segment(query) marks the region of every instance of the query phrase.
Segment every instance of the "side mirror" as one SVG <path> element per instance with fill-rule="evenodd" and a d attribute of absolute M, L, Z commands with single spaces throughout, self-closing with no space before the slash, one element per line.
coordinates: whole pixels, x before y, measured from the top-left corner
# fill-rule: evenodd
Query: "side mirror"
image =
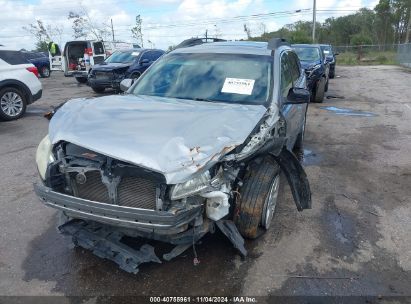
<path fill-rule="evenodd" d="M 149 62 L 149 60 L 147 59 L 143 59 L 140 61 L 140 65 L 148 64 Z"/>
<path fill-rule="evenodd" d="M 133 83 L 133 79 L 123 79 L 120 83 L 120 89 L 122 92 L 126 92 L 132 85 Z"/>
<path fill-rule="evenodd" d="M 289 91 L 287 98 L 287 101 L 283 104 L 300 104 L 309 103 L 310 99 L 310 93 L 307 89 L 299 88 L 291 88 Z"/>

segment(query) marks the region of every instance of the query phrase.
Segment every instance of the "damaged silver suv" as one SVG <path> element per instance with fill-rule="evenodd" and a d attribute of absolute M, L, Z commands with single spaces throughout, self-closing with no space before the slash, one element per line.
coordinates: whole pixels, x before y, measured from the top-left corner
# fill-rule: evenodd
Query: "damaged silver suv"
<path fill-rule="evenodd" d="M 122 269 L 136 273 L 141 262 L 161 262 L 150 245 L 144 245 L 138 250 L 132 249 L 121 242 L 123 236 L 139 237 L 172 243 L 177 246 L 162 258 L 169 260 L 195 244 L 204 235 L 218 227 L 242 254 L 246 255 L 243 237 L 255 238 L 269 228 L 275 213 L 281 173 L 287 178 L 298 210 L 311 208 L 311 194 L 307 177 L 300 163 L 291 151 L 303 147 L 306 113 L 310 95 L 306 88 L 306 79 L 297 56 L 287 42 L 280 38 L 265 42 L 218 42 L 179 48 L 165 55 L 149 68 L 133 85 L 131 80 L 123 80 L 121 86 L 126 94 L 87 99 L 74 99 L 64 104 L 54 115 L 50 122 L 49 133 L 41 142 L 37 151 L 36 160 L 42 183 L 35 185 L 35 192 L 46 205 L 61 211 L 64 221 L 59 228 L 62 232 L 71 235 L 76 244 L 92 250 L 96 255 L 116 261 Z"/>

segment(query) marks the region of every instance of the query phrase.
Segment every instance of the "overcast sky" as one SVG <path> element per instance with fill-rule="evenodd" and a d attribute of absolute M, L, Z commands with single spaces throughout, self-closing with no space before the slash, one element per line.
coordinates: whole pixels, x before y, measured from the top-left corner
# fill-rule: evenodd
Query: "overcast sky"
<path fill-rule="evenodd" d="M 113 21 L 116 40 L 132 42 L 130 30 L 134 23 L 136 15 L 140 14 L 143 21 L 144 46 L 150 46 L 149 41 L 153 43 L 155 47 L 165 49 L 170 45 L 174 45 L 189 37 L 204 36 L 206 29 L 210 36 L 218 35 L 222 38 L 229 39 L 237 39 L 246 38 L 242 25 L 246 22 L 251 29 L 253 35 L 260 35 L 264 27 L 260 24 L 264 23 L 266 31 L 278 30 L 282 25 L 301 20 L 312 20 L 312 11 L 303 11 L 299 13 L 291 13 L 297 10 L 312 9 L 313 0 L 164 0 L 0 0 L 1 15 L 0 24 L 0 43 L 8 47 L 18 49 L 24 48 L 29 49 L 34 49 L 35 40 L 23 27 L 40 19 L 46 24 L 60 27 L 63 31 L 63 35 L 57 39 L 62 44 L 69 40 L 73 40 L 73 31 L 71 27 L 71 22 L 67 17 L 69 11 L 79 11 L 83 7 L 95 22 L 101 23 Z M 379 0 L 317 0 L 318 13 L 317 20 L 322 21 L 331 16 L 339 16 L 351 13 L 361 7 L 373 8 Z M 239 19 L 234 17 L 255 15 L 259 16 Z M 276 13 L 269 16 L 259 14 Z M 330 12 L 321 10 L 335 10 Z"/>

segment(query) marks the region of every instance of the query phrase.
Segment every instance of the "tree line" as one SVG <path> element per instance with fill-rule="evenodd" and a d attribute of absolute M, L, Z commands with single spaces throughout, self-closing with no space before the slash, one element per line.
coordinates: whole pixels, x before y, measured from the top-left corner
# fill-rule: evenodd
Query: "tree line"
<path fill-rule="evenodd" d="M 394 44 L 411 42 L 411 35 L 409 27 L 411 27 L 411 0 L 380 0 L 374 9 L 362 8 L 355 13 L 335 18 L 335 17 L 328 18 L 322 23 L 316 22 L 316 42 L 321 43 L 329 43 L 335 45 L 355 45 L 378 44 Z M 260 41 L 267 41 L 272 38 L 277 37 L 285 38 L 292 43 L 312 43 L 312 21 L 296 21 L 298 22 L 286 25 L 276 31 L 264 33 L 256 37 L 249 37 L 249 40 Z"/>

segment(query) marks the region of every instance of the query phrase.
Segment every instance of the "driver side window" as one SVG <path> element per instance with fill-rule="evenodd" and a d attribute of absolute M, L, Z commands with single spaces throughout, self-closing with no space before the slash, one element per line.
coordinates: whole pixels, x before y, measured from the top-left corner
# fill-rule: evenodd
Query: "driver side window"
<path fill-rule="evenodd" d="M 289 61 L 289 57 L 288 53 L 284 52 L 281 57 L 281 95 L 283 98 L 287 98 L 290 89 L 292 88 L 293 84 L 293 79 L 292 79 L 290 70 L 291 66 Z"/>

